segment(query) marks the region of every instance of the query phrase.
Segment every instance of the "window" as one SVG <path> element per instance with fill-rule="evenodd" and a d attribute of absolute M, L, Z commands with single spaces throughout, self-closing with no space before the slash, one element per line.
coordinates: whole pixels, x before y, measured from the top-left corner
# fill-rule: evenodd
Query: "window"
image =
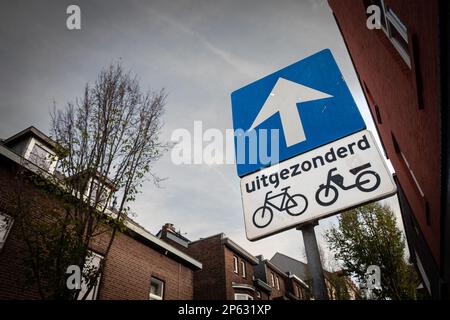
<path fill-rule="evenodd" d="M 244 261 L 241 261 L 242 276 L 245 278 L 246 278 L 246 266 Z"/>
<path fill-rule="evenodd" d="M 275 276 L 273 272 L 271 272 L 271 286 L 274 287 L 275 287 Z"/>
<path fill-rule="evenodd" d="M 11 216 L 1 213 L 0 214 L 0 250 L 1 250 L 8 236 L 10 230 L 11 230 L 14 220 Z"/>
<path fill-rule="evenodd" d="M 392 132 L 391 131 L 392 144 L 393 142 L 394 149 L 399 156 L 401 157 L 400 160 L 404 168 L 409 172 L 409 176 L 412 181 L 414 186 L 415 186 L 416 193 L 422 198 L 424 197 L 424 194 L 414 173 L 410 165 L 405 156 L 402 152 L 400 148 L 400 146 L 396 139 L 396 138 Z"/>
<path fill-rule="evenodd" d="M 101 255 L 91 252 L 90 251 L 85 263 L 83 270 L 83 274 L 98 270 L 100 268 L 100 264 L 103 259 Z M 96 300 L 97 298 L 101 275 L 99 275 L 94 286 L 89 293 L 86 298 L 86 300 Z M 88 289 L 88 284 L 83 276 L 81 286 L 81 290 L 78 295 L 78 299 L 80 299 L 84 296 Z"/>
<path fill-rule="evenodd" d="M 380 9 L 381 28 L 405 62 L 411 69 L 411 60 L 409 54 L 408 32 L 406 27 L 391 8 L 386 5 L 383 0 L 370 0 L 368 4 L 371 5 L 377 5 Z"/>
<path fill-rule="evenodd" d="M 149 296 L 150 300 L 163 300 L 164 292 L 164 281 L 158 279 L 152 276 L 151 281 L 150 293 Z"/>
<path fill-rule="evenodd" d="M 376 103 L 374 106 L 376 117 L 377 122 L 378 124 L 382 124 L 381 116 L 378 105 Z"/>
<path fill-rule="evenodd" d="M 28 158 L 28 160 L 45 170 L 49 171 L 52 164 L 52 155 L 45 149 L 42 146 L 35 142 L 30 154 Z"/>
<path fill-rule="evenodd" d="M 233 256 L 233 269 L 234 273 L 238 274 L 239 273 L 238 266 L 238 258 L 235 256 Z"/>
<path fill-rule="evenodd" d="M 397 16 L 390 8 L 387 8 L 386 17 L 388 30 L 390 37 L 390 39 L 398 51 L 409 67 L 411 67 L 409 53 L 408 35 L 406 27 Z"/>
<path fill-rule="evenodd" d="M 253 297 L 247 294 L 235 294 L 235 300 L 254 300 Z"/>
<path fill-rule="evenodd" d="M 97 180 L 93 180 L 91 186 L 92 190 L 91 191 L 91 198 L 95 203 L 96 199 L 98 202 L 98 204 L 104 204 L 107 199 L 108 195 L 107 188 L 103 185 L 101 185 Z M 97 197 L 97 196 L 100 191 L 100 194 L 98 200 Z"/>
<path fill-rule="evenodd" d="M 296 285 L 297 290 L 298 294 L 297 296 L 301 299 L 302 299 L 306 298 L 304 296 L 303 289 L 300 287 L 302 286 Z"/>
<path fill-rule="evenodd" d="M 280 283 L 279 278 L 277 275 L 275 279 L 276 279 L 276 286 L 277 290 L 280 290 Z"/>

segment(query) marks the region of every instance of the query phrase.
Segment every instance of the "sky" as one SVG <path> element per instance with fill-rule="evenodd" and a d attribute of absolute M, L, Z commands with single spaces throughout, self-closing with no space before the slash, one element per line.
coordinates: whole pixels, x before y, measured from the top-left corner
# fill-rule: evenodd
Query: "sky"
<path fill-rule="evenodd" d="M 169 140 L 172 132 L 180 127 L 193 131 L 194 121 L 202 121 L 204 129 L 216 128 L 222 131 L 232 128 L 230 95 L 232 91 L 325 48 L 330 48 L 338 64 L 369 129 L 376 136 L 375 128 L 343 41 L 326 0 L 287 0 L 273 1 L 251 0 L 207 0 L 139 1 L 135 0 L 45 1 L 2 0 L 0 4 L 0 138 L 6 138 L 31 125 L 48 134 L 50 125 L 50 112 L 55 104 L 58 109 L 81 96 L 85 83 L 94 81 L 100 70 L 110 63 L 121 60 L 124 67 L 137 74 L 143 88 L 157 91 L 164 87 L 168 94 L 162 139 Z M 158 189 L 150 181 L 144 185 L 142 192 L 131 206 L 136 215 L 135 220 L 155 235 L 165 222 L 173 223 L 182 234 L 192 240 L 222 232 L 255 255 L 262 254 L 269 259 L 278 251 L 305 261 L 301 232 L 292 230 L 255 242 L 247 241 L 245 234 L 239 182 L 234 165 L 174 165 L 168 152 L 152 169 L 159 177 L 166 178 Z M 66 7 L 76 3 L 81 9 L 81 30 L 67 30 L 66 25 Z M 321 246 L 325 246 L 322 235 L 337 219 L 333 217 L 321 220 L 316 232 Z M 392 207 L 401 225 L 397 200 L 393 197 L 383 201 Z"/>

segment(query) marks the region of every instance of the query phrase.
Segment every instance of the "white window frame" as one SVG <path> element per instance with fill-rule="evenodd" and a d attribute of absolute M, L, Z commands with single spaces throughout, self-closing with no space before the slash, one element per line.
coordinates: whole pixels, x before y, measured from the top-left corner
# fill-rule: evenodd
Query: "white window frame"
<path fill-rule="evenodd" d="M 89 265 L 95 264 L 98 268 L 99 266 L 104 257 L 101 255 L 91 251 L 89 251 L 90 256 L 89 256 L 85 262 L 85 264 L 84 268 L 85 268 Z M 99 274 L 96 285 L 94 286 L 88 295 L 85 300 L 95 300 L 97 299 L 100 282 L 100 280 L 102 276 L 103 275 Z M 78 295 L 77 299 L 80 300 L 84 295 L 87 290 L 87 286 L 85 281 L 83 277 L 81 284 L 81 290 Z M 93 262 L 98 260 L 98 263 Z"/>
<path fill-rule="evenodd" d="M 302 286 L 301 285 L 297 285 L 298 295 L 301 299 L 305 299 L 306 298 L 306 294 Z"/>
<path fill-rule="evenodd" d="M 53 173 L 56 167 L 58 159 L 56 156 L 56 154 L 45 145 L 41 143 L 34 138 L 31 138 L 31 139 L 24 154 L 24 158 L 28 160 L 33 163 L 30 159 L 34 146 L 36 145 L 46 151 L 49 155 L 51 163 L 48 169 L 42 168 L 38 164 L 34 164 L 43 170 L 47 170 L 49 173 Z"/>
<path fill-rule="evenodd" d="M 0 212 L 0 219 L 5 220 L 7 221 L 4 230 L 0 230 L 0 250 L 2 249 L 5 243 L 14 222 L 14 218 L 4 213 Z M 1 226 L 3 228 L 2 224 L 0 224 L 0 228 Z M 2 234 L 3 232 L 3 236 Z"/>
<path fill-rule="evenodd" d="M 271 270 L 271 285 L 274 289 L 275 287 L 275 276 L 273 272 Z"/>
<path fill-rule="evenodd" d="M 253 300 L 255 299 L 251 296 L 247 294 L 239 293 L 235 293 L 234 298 L 234 300 Z"/>
<path fill-rule="evenodd" d="M 89 187 L 86 194 L 86 198 L 90 193 L 91 197 L 91 201 L 95 201 L 95 199 L 97 195 L 101 190 L 98 201 L 98 206 L 107 205 L 107 201 L 110 194 L 112 192 L 110 188 L 100 181 L 99 179 L 95 178 L 90 178 L 89 181 Z"/>
<path fill-rule="evenodd" d="M 404 49 L 392 35 L 390 27 L 392 25 L 400 35 L 404 39 L 407 44 L 409 44 L 408 37 L 408 33 L 407 28 L 401 21 L 392 9 L 385 5 L 384 0 L 380 0 L 382 6 L 383 7 L 379 9 L 382 10 L 385 21 L 384 22 L 386 27 L 381 23 L 381 27 L 384 32 L 390 41 L 398 52 L 410 69 L 411 67 L 411 58 L 409 52 Z"/>
<path fill-rule="evenodd" d="M 276 282 L 276 286 L 277 290 L 280 290 L 280 282 L 279 277 L 277 274 L 275 277 Z"/>
<path fill-rule="evenodd" d="M 161 295 L 156 295 L 151 293 L 151 289 L 150 287 L 149 298 L 151 300 L 163 300 L 164 298 L 165 285 L 165 281 L 162 280 L 156 277 L 151 277 L 151 282 L 154 280 L 160 283 L 161 285 Z"/>
<path fill-rule="evenodd" d="M 233 269 L 234 273 L 239 274 L 238 259 L 237 257 L 233 255 Z"/>
<path fill-rule="evenodd" d="M 246 270 L 246 266 L 245 262 L 241 260 L 240 262 L 242 271 L 242 277 L 245 278 L 247 277 Z"/>
<path fill-rule="evenodd" d="M 422 198 L 423 196 L 424 198 L 424 193 L 412 169 L 411 168 L 409 163 L 406 158 L 404 154 L 400 151 L 400 154 L 406 165 L 409 171 L 411 176 L 412 176 L 414 182 Z"/>

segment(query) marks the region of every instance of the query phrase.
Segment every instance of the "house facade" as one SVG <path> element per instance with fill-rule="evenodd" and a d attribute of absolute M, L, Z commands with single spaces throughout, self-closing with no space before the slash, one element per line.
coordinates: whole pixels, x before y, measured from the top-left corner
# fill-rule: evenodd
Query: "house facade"
<path fill-rule="evenodd" d="M 450 133 L 450 114 L 448 106 L 449 92 L 449 51 L 448 47 L 449 21 L 449 2 L 437 0 L 419 0 L 415 1 L 397 0 L 327 0 L 330 6 L 351 58 L 381 140 L 386 155 L 395 169 L 399 200 L 412 261 L 420 274 L 427 290 L 435 298 L 448 298 L 450 278 L 450 155 L 449 151 Z M 377 27 L 368 27 L 372 18 L 379 19 Z M 375 18 L 373 8 L 378 8 L 379 15 Z"/>
<path fill-rule="evenodd" d="M 28 177 L 39 177 L 39 181 L 48 180 L 53 182 L 61 180 L 55 168 L 58 154 L 55 142 L 34 127 L 30 127 L 16 135 L 0 142 L 0 299 L 39 299 L 41 296 L 37 285 L 26 283 L 29 276 L 29 270 L 24 261 L 29 249 L 28 241 L 33 240 L 25 238 L 16 220 L 20 204 L 19 195 L 26 194 L 31 221 L 44 222 L 49 219 L 48 212 L 62 213 L 65 204 L 58 195 L 47 191 L 32 179 L 20 181 L 18 177 L 24 174 Z M 168 299 L 192 299 L 194 295 L 194 271 L 201 269 L 201 263 L 190 256 L 158 238 L 133 221 L 128 219 L 125 224 L 125 231 L 117 235 L 106 260 L 104 271 L 95 287 L 87 297 L 89 299 L 135 299 L 142 300 L 153 299 L 157 300 Z M 107 232 L 94 238 L 89 247 L 92 253 L 87 264 L 98 266 L 103 259 L 110 236 Z"/>
<path fill-rule="evenodd" d="M 310 300 L 309 286 L 305 281 L 296 275 L 282 270 L 270 261 L 260 256 L 255 257 L 222 233 L 195 241 L 191 241 L 175 230 L 174 224 L 166 223 L 157 234 L 158 237 L 190 255 L 202 263 L 202 269 L 194 273 L 194 299 L 203 300 Z"/>
<path fill-rule="evenodd" d="M 311 299 L 311 294 L 309 287 L 311 280 L 308 265 L 303 262 L 281 253 L 278 252 L 270 259 L 269 263 L 295 280 L 295 282 L 290 282 L 294 285 L 288 292 L 293 293 L 296 298 Z M 332 300 L 355 300 L 362 299 L 358 288 L 352 280 L 343 271 L 331 272 L 324 270 L 325 283 L 327 290 L 328 298 Z"/>
<path fill-rule="evenodd" d="M 202 269 L 194 273 L 194 299 L 199 300 L 251 300 L 267 298 L 267 293 L 262 292 L 258 295 L 254 280 L 253 266 L 257 264 L 258 260 L 252 255 L 222 233 L 194 241 L 189 241 L 177 232 L 172 224 L 166 224 L 157 235 L 163 240 L 177 247 L 202 263 Z"/>
<path fill-rule="evenodd" d="M 270 300 L 307 300 L 310 298 L 309 287 L 307 283 L 294 274 L 283 271 L 274 264 L 261 255 L 257 256 L 259 263 L 254 268 L 255 277 L 268 284 L 271 288 L 271 292 L 269 296 Z"/>

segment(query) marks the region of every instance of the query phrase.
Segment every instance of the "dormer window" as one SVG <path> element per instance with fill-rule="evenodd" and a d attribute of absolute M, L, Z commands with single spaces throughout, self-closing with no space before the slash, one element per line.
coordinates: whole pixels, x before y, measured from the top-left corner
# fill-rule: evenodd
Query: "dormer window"
<path fill-rule="evenodd" d="M 41 145 L 36 142 L 35 142 L 28 157 L 28 160 L 40 167 L 42 169 L 47 170 L 45 171 L 50 171 L 54 161 L 54 155 L 53 155 L 49 152 Z"/>
<path fill-rule="evenodd" d="M 41 169 L 47 171 L 48 173 L 53 174 L 55 170 L 59 156 L 63 156 L 63 150 L 56 142 L 34 127 L 30 127 L 3 141 L 3 145 L 10 149 L 12 151 L 26 159 Z"/>
<path fill-rule="evenodd" d="M 67 183 L 71 185 L 80 192 L 83 196 L 85 200 L 90 202 L 91 205 L 98 206 L 98 209 L 103 209 L 108 206 L 109 202 L 113 193 L 117 191 L 112 181 L 111 181 L 106 177 L 99 173 L 92 170 L 85 170 L 71 176 L 66 179 Z"/>
<path fill-rule="evenodd" d="M 111 190 L 105 186 L 100 184 L 98 180 L 94 179 L 91 184 L 91 191 L 90 193 L 92 201 L 98 201 L 98 203 L 103 204 L 104 204 L 108 197 Z"/>

